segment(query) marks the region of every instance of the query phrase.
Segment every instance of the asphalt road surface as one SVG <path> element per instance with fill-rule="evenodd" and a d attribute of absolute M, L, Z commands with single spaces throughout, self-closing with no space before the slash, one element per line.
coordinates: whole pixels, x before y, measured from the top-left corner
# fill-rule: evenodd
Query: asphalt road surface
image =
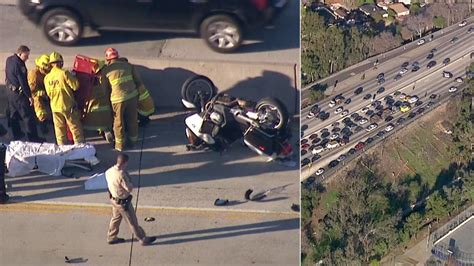
<path fill-rule="evenodd" d="M 337 91 L 343 92 L 345 87 L 342 81 L 347 80 L 356 75 L 360 78 L 360 74 L 371 70 L 376 60 L 378 60 L 379 68 L 384 64 L 388 64 L 389 65 L 396 61 L 401 57 L 405 57 L 412 52 L 416 53 L 420 50 L 416 39 L 415 41 L 383 54 L 375 56 L 338 72 L 328 77 L 308 85 L 303 88 L 301 98 L 304 99 L 308 97 L 310 89 L 313 85 L 318 84 L 329 87 L 325 93 L 331 93 Z M 434 40 L 431 42 L 427 42 L 421 47 L 436 45 L 443 42 L 440 38 L 444 36 L 452 36 L 458 34 L 473 24 L 471 24 L 461 28 L 456 24 L 434 33 Z M 466 20 L 471 23 L 473 19 L 472 17 Z M 335 81 L 338 81 L 338 85 L 334 88 Z M 429 36 L 424 37 L 425 41 L 428 41 Z"/>
<path fill-rule="evenodd" d="M 93 56 L 102 57 L 106 48 L 112 46 L 118 49 L 121 54 L 130 58 L 158 58 L 162 57 L 196 61 L 224 61 L 295 64 L 299 62 L 299 1 L 292 0 L 288 3 L 287 7 L 276 21 L 274 27 L 267 29 L 259 29 L 249 32 L 248 37 L 242 48 L 233 54 L 221 54 L 211 51 L 200 38 L 190 35 L 163 33 L 108 33 L 102 36 L 92 33 L 75 47 L 59 47 L 47 42 L 40 29 L 26 19 L 14 5 L 5 5 L 10 1 L 0 1 L 0 34 L 2 41 L 0 45 L 0 52 L 12 52 L 21 44 L 27 44 L 34 53 L 49 53 L 55 49 L 64 54 L 83 54 Z"/>
<path fill-rule="evenodd" d="M 451 33 L 435 42 L 424 45 L 404 55 L 382 65 L 376 70 L 372 70 L 365 80 L 359 80 L 337 94 L 342 93 L 344 97 L 353 99 L 350 104 L 339 104 L 332 108 L 328 106 L 331 97 L 317 104 L 324 110 L 330 112 L 330 117 L 324 121 L 306 118 L 308 107 L 302 112 L 302 127 L 304 139 L 308 139 L 309 146 L 318 145 L 310 140 L 309 136 L 315 133 L 321 138 L 321 130 L 327 128 L 331 134 L 333 129 L 331 125 L 335 122 L 341 122 L 344 118 L 333 112 L 340 106 L 349 111 L 348 118 L 355 112 L 367 118 L 361 111 L 363 107 L 370 106 L 372 98 L 367 100 L 362 99 L 367 94 L 376 94 L 375 101 L 379 99 L 386 108 L 384 98 L 391 94 L 395 101 L 400 99 L 393 95 L 396 90 L 411 95 L 417 95 L 424 104 L 416 108 L 424 107 L 430 101 L 429 97 L 432 93 L 438 95 L 437 102 L 449 94 L 448 89 L 452 86 L 463 86 L 453 80 L 457 77 L 464 76 L 466 67 L 472 61 L 469 56 L 472 48 L 473 35 L 465 33 L 470 25 L 461 29 Z M 346 153 L 360 141 L 365 141 L 369 136 L 373 136 L 385 128 L 388 123 L 394 123 L 395 131 L 403 126 L 396 126 L 396 120 L 402 116 L 407 117 L 410 112 L 404 113 L 399 112 L 393 115 L 393 120 L 389 122 L 382 120 L 378 122 L 378 128 L 370 132 L 365 131 L 370 121 L 360 126 L 364 129 L 352 135 L 347 145 L 320 153 L 321 158 L 311 163 L 308 171 L 308 166 L 304 166 L 302 179 L 306 178 L 320 168 L 328 169 L 329 162 L 336 159 L 341 155 Z M 401 65 L 405 61 L 409 62 L 408 72 L 397 82 L 393 79 L 399 73 Z M 432 60 L 437 62 L 436 66 L 429 69 L 426 66 L 429 61 L 427 55 L 433 47 L 437 49 Z M 314 156 L 311 151 L 313 147 L 308 147 L 301 158 L 302 162 L 307 158 L 311 160 Z M 385 75 L 386 82 L 379 86 L 375 77 L 382 71 Z M 411 63 L 419 61 L 421 69 L 416 72 L 411 72 Z M 444 70 L 452 72 L 454 78 L 444 78 L 442 74 Z M 360 86 L 364 88 L 363 92 L 359 95 L 355 95 L 353 91 Z M 386 89 L 383 93 L 377 95 L 376 90 L 382 86 Z M 450 57 L 450 63 L 446 65 L 442 63 L 444 59 Z M 456 35 L 459 39 L 451 44 L 451 39 Z"/>

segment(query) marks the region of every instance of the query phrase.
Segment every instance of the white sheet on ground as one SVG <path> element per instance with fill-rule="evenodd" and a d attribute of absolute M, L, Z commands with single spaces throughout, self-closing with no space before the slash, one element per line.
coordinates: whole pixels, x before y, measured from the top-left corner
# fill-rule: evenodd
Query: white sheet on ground
<path fill-rule="evenodd" d="M 8 176 L 14 177 L 28 174 L 33 170 L 35 170 L 49 175 L 60 176 L 66 161 L 71 160 L 77 160 L 82 159 L 92 164 L 97 164 L 98 160 L 95 156 L 96 151 L 93 145 L 87 144 L 64 145 L 60 146 L 50 143 L 35 143 L 19 141 L 12 141 L 7 147 L 5 164 L 6 163 L 8 171 Z"/>
<path fill-rule="evenodd" d="M 84 184 L 85 186 L 85 190 L 101 190 L 108 189 L 107 182 L 105 177 L 105 173 L 98 173 L 100 174 L 95 174 L 87 179 Z"/>

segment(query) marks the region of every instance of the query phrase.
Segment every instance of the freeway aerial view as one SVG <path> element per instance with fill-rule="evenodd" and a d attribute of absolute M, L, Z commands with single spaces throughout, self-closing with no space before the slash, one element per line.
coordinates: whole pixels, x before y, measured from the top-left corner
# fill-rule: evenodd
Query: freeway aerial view
<path fill-rule="evenodd" d="M 446 29 L 434 38 L 427 37 L 416 40 L 402 48 L 398 48 L 383 55 L 379 55 L 371 61 L 365 62 L 365 66 L 358 66 L 350 71 L 341 71 L 318 83 L 327 88 L 331 95 L 320 102 L 304 107 L 301 112 L 301 151 L 302 181 L 315 173 L 319 181 L 331 174 L 332 170 L 360 154 L 367 146 L 377 140 L 386 138 L 412 120 L 416 119 L 445 99 L 461 90 L 464 86 L 465 70 L 472 60 L 473 27 L 472 20 L 468 20 L 467 25 L 454 25 Z M 302 92 L 302 103 L 308 95 L 308 90 Z"/>

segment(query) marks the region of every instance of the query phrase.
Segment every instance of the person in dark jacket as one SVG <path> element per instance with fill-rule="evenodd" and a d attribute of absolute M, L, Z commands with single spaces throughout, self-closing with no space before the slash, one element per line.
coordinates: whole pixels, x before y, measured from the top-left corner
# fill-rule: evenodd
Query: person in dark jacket
<path fill-rule="evenodd" d="M 38 136 L 36 116 L 33 107 L 33 100 L 27 78 L 27 69 L 25 63 L 28 59 L 30 51 L 27 46 L 22 45 L 18 48 L 17 53 L 7 58 L 6 62 L 5 73 L 6 78 L 5 82 L 7 90 L 7 97 L 8 103 L 7 108 L 8 124 L 12 131 L 13 139 L 18 140 L 22 139 L 26 135 L 28 141 L 35 142 L 42 142 L 46 141 Z M 23 126 L 24 134 L 21 126 Z"/>

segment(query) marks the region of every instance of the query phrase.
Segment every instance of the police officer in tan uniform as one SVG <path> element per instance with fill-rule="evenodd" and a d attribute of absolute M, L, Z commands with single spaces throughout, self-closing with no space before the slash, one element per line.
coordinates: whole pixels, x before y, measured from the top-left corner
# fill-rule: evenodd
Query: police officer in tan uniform
<path fill-rule="evenodd" d="M 117 156 L 117 163 L 106 171 L 105 175 L 109 191 L 109 196 L 112 203 L 112 217 L 109 225 L 108 236 L 107 240 L 109 244 L 123 243 L 125 240 L 122 238 L 118 238 L 119 228 L 122 218 L 124 218 L 129 225 L 133 233 L 139 240 L 142 245 L 148 245 L 152 243 L 156 240 L 156 237 L 147 237 L 143 229 L 139 226 L 134 208 L 131 202 L 132 197 L 131 193 L 133 189 L 129 174 L 126 170 L 128 161 L 128 156 L 122 153 Z"/>

